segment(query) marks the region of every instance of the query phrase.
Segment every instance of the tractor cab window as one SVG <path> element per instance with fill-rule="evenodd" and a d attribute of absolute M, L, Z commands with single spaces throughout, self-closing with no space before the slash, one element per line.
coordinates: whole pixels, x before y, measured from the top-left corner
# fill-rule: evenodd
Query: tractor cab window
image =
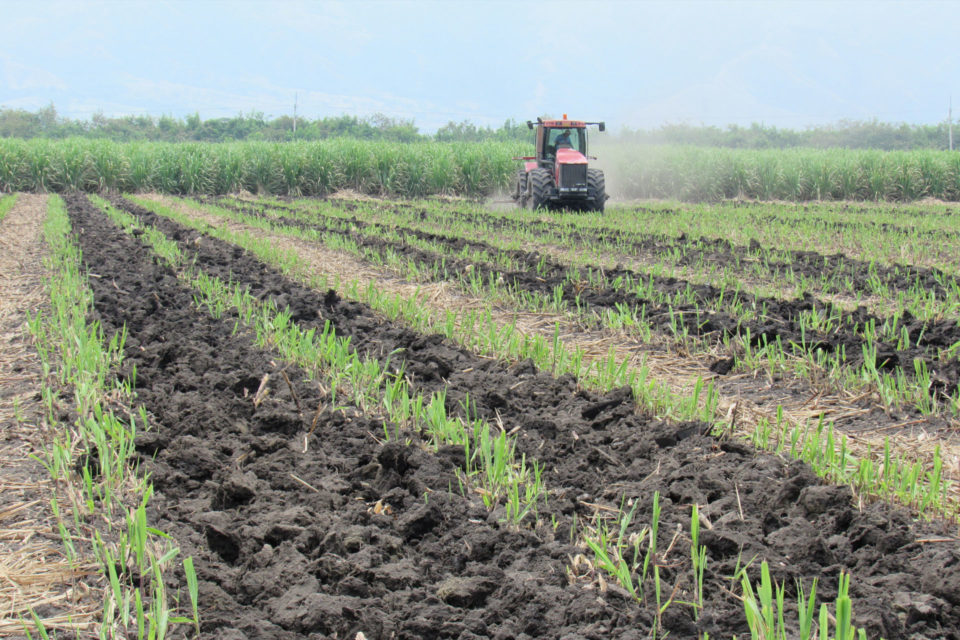
<path fill-rule="evenodd" d="M 566 148 L 573 149 L 586 154 L 585 139 L 582 128 L 552 128 L 547 130 L 547 142 L 545 152 L 549 155 L 555 155 L 558 148 Z"/>

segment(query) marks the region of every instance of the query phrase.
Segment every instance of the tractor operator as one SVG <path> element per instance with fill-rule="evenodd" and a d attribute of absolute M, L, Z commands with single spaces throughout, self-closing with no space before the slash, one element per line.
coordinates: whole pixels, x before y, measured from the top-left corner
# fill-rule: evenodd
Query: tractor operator
<path fill-rule="evenodd" d="M 555 142 L 555 149 L 564 148 L 572 148 L 571 137 L 569 129 L 566 129 L 558 136 Z"/>

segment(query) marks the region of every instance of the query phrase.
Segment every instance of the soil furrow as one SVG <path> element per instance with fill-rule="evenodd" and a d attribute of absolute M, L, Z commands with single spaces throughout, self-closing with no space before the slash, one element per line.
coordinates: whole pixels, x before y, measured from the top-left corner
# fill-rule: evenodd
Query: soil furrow
<path fill-rule="evenodd" d="M 265 217 L 278 223 L 343 235 L 365 248 L 385 254 L 388 249 L 423 266 L 423 271 L 430 274 L 432 265 L 443 265 L 439 277 L 447 279 L 449 273 L 476 272 L 482 282 L 501 281 L 506 287 L 538 293 L 550 299 L 562 289 L 560 298 L 570 306 L 586 310 L 617 312 L 621 309 L 642 309 L 646 319 L 654 329 L 667 336 L 681 334 L 721 340 L 725 336 L 748 337 L 753 347 L 780 342 L 787 348 L 791 343 L 804 346 L 809 352 L 842 353 L 844 364 L 857 368 L 865 363 L 867 342 L 853 327 L 865 328 L 870 322 L 880 328 L 887 319 L 874 315 L 862 306 L 851 311 L 841 310 L 807 295 L 800 299 L 785 301 L 741 292 L 737 294 L 744 307 L 755 311 L 759 316 L 754 320 L 744 320 L 724 311 L 703 310 L 720 300 L 733 298 L 734 292 L 672 278 L 653 277 L 627 269 L 593 269 L 597 273 L 603 273 L 608 281 L 629 278 L 636 282 L 652 282 L 657 291 L 672 297 L 691 292 L 697 300 L 692 304 L 661 304 L 641 297 L 635 292 L 588 284 L 575 275 L 573 269 L 537 252 L 504 252 L 527 267 L 527 271 L 507 271 L 493 266 L 454 257 L 464 247 L 480 243 L 419 232 L 426 239 L 449 246 L 449 253 L 442 255 L 404 243 L 368 236 L 319 222 L 309 223 L 294 219 Z M 877 340 L 872 365 L 883 372 L 901 371 L 908 377 L 915 375 L 914 360 L 921 360 L 931 375 L 930 394 L 938 400 L 947 399 L 956 392 L 960 373 L 960 362 L 955 358 L 941 360 L 938 352 L 960 342 L 960 327 L 955 320 L 922 322 L 906 312 L 897 323 L 910 339 L 909 346 L 899 350 L 896 344 Z M 822 317 L 842 313 L 844 323 L 828 333 L 803 327 L 798 320 L 799 314 L 816 310 Z M 716 368 L 718 373 L 729 370 L 729 361 L 719 361 Z M 262 212 L 247 207 L 246 214 L 264 216 Z M 366 221 L 350 219 L 350 223 L 363 225 Z M 579 281 L 580 287 L 570 284 Z"/>
<path fill-rule="evenodd" d="M 712 526 L 701 535 L 709 554 L 707 589 L 710 615 L 701 618 L 700 628 L 722 637 L 746 632 L 738 605 L 722 593 L 737 563 L 753 557 L 770 560 L 778 577 L 822 578 L 820 593 L 829 598 L 840 568 L 852 570 L 857 622 L 883 637 L 956 637 L 960 622 L 960 556 L 954 543 L 931 545 L 916 541 L 943 533 L 938 527 L 913 524 L 904 512 L 877 504 L 855 509 L 848 488 L 822 485 L 804 464 L 787 464 L 775 456 L 759 455 L 748 447 L 704 435 L 702 424 L 666 424 L 637 414 L 627 389 L 601 396 L 580 390 L 570 376 L 555 379 L 522 362 L 508 368 L 494 361 L 475 358 L 438 338 L 418 337 L 434 348 L 405 356 L 413 369 L 424 359 L 452 374 L 446 385 L 453 398 L 469 393 L 479 414 L 500 419 L 506 429 L 518 428 L 520 447 L 543 465 L 546 484 L 555 490 L 543 515 L 555 515 L 564 524 L 576 513 L 582 523 L 596 512 L 595 504 L 618 505 L 621 496 L 638 501 L 637 528 L 649 520 L 651 495 L 658 490 L 663 497 L 664 549 L 677 525 L 689 521 L 689 504 L 699 503 Z M 368 473 L 367 501 L 381 500 L 397 487 L 389 483 L 387 493 L 377 493 L 377 479 L 413 473 L 414 465 L 394 462 L 401 454 L 379 454 L 368 464 L 358 459 L 356 474 Z M 516 560 L 530 545 L 542 547 L 546 565 L 559 560 L 552 555 L 568 547 L 551 547 L 549 530 L 493 529 L 519 547 L 507 556 Z M 356 567 L 358 551 L 340 550 L 342 571 L 309 584 L 309 589 L 343 588 L 349 577 L 362 581 L 379 565 Z M 479 564 L 504 566 L 505 558 L 479 550 L 473 538 L 447 550 L 466 568 Z M 664 623 L 678 638 L 696 633 L 690 609 L 672 606 Z M 460 627 L 444 628 L 435 617 L 415 637 L 471 637 L 487 635 Z M 387 498 L 401 523 L 412 513 L 435 504 L 442 491 L 430 495 L 428 505 L 415 493 L 416 505 Z M 632 632 L 608 631 L 606 637 L 645 636 L 650 610 L 634 606 Z M 247 272 L 242 250 L 229 248 L 217 259 L 237 277 Z M 216 261 L 203 258 L 203 251 L 219 244 L 206 236 L 197 245 L 194 234 L 181 230 L 180 244 L 198 246 L 198 264 L 204 268 Z M 295 302 L 311 292 L 281 277 L 268 286 Z M 517 621 L 511 637 L 560 637 L 553 624 L 536 632 Z M 338 333 L 373 330 L 350 324 L 350 315 L 336 316 Z M 663 569 L 666 580 L 684 585 L 681 558 L 675 567 Z M 261 540 L 234 543 L 238 554 L 262 552 Z M 311 308 L 327 315 L 347 304 L 327 295 L 329 304 Z M 927 603 L 938 612 L 933 618 L 920 619 L 916 603 Z M 598 615 L 623 594 L 609 590 Z M 309 559 L 318 550 L 305 542 L 299 553 Z M 441 511 L 450 509 L 462 499 L 448 496 Z M 580 629 L 572 637 L 592 637 L 597 631 Z M 288 437 L 278 446 L 289 460 Z M 520 574 L 503 573 L 492 578 L 505 581 Z M 497 523 L 499 513 L 476 519 Z M 464 364 L 477 364 L 472 372 L 459 369 Z M 106 293 L 116 296 L 116 289 L 106 285 Z M 362 324 L 372 319 L 357 312 Z M 501 595 L 501 585 L 487 598 Z M 433 530 L 423 537 L 435 542 Z M 349 478 L 349 465 L 339 471 Z M 899 594 L 891 605 L 891 589 Z M 439 591 L 426 599 L 434 603 Z M 306 481 L 321 482 L 315 474 Z"/>
<path fill-rule="evenodd" d="M 842 230 L 864 230 L 869 229 L 880 233 L 901 234 L 907 237 L 914 237 L 935 238 L 939 240 L 946 238 L 954 239 L 960 237 L 960 232 L 944 230 L 921 230 L 908 225 L 865 219 L 859 219 L 855 221 L 836 220 L 820 216 L 804 216 L 804 224 L 825 229 Z M 761 215 L 754 218 L 758 223 L 767 223 L 782 224 L 784 220 L 773 215 Z M 869 215 L 867 211 L 862 211 L 861 215 Z"/>
<path fill-rule="evenodd" d="M 614 246 L 633 258 L 649 256 L 659 261 L 663 255 L 669 255 L 676 266 L 711 265 L 740 271 L 745 260 L 752 268 L 758 264 L 756 256 L 764 250 L 756 241 L 747 246 L 737 245 L 723 238 L 695 238 L 633 233 L 619 229 L 606 229 L 595 232 L 583 229 L 575 229 L 547 220 L 513 221 L 501 216 L 471 211 L 470 219 L 508 233 L 518 231 L 560 234 L 577 244 L 591 246 L 601 243 L 605 246 Z M 960 283 L 956 276 L 935 268 L 903 264 L 885 265 L 858 259 L 839 253 L 825 254 L 814 251 L 778 249 L 775 253 L 785 256 L 784 260 L 765 260 L 759 263 L 771 278 L 803 276 L 819 284 L 825 277 L 828 284 L 827 293 L 849 293 L 843 280 L 850 279 L 852 285 L 865 290 L 872 277 L 894 290 L 908 290 L 915 286 L 932 293 L 939 299 L 945 299 Z M 254 212 L 255 206 L 245 200 L 221 198 L 208 201 L 240 207 L 246 212 Z M 417 214 L 421 219 L 439 221 L 436 213 L 421 207 Z M 270 204 L 271 207 L 303 212 L 304 208 L 294 205 Z M 783 222 L 772 216 L 757 219 L 761 225 L 764 221 Z M 397 204 L 377 204 L 382 207 L 397 210 Z"/>
<path fill-rule="evenodd" d="M 649 625 L 649 616 L 622 595 L 598 599 L 598 593 L 568 582 L 564 563 L 575 550 L 549 527 L 520 531 L 501 526 L 479 501 L 457 495 L 456 470 L 463 465 L 463 448 L 445 448 L 434 456 L 416 446 L 380 445 L 371 434 L 383 434 L 380 422 L 352 411 L 324 412 L 305 452 L 303 446 L 304 420 L 286 384 L 271 383 L 268 397 L 257 405 L 253 397 L 267 372 L 280 380 L 274 354 L 251 347 L 249 335 L 234 335 L 233 319 L 215 320 L 191 308 L 192 297 L 169 269 L 157 265 L 147 249 L 117 229 L 80 197 L 70 199 L 69 208 L 88 267 L 104 277 L 92 279 L 97 313 L 107 331 L 129 330 L 124 371 L 136 366 L 138 400 L 155 415 L 156 430 L 139 438 L 138 447 L 158 491 L 153 504 L 155 522 L 176 538 L 184 553 L 197 557 L 204 636 L 219 638 L 352 638 L 361 631 L 369 638 L 531 637 L 632 638 Z M 330 401 L 294 367 L 285 367 L 297 397 L 307 407 Z"/>

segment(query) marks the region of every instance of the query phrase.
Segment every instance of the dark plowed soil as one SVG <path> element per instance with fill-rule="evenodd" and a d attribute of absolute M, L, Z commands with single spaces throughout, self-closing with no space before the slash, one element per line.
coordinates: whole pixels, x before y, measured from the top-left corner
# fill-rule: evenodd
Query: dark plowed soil
<path fill-rule="evenodd" d="M 415 445 L 379 444 L 380 422 L 351 410 L 323 414 L 306 452 L 302 449 L 308 422 L 278 372 L 275 355 L 251 347 L 250 335 L 233 335 L 234 319 L 214 320 L 191 308 L 191 294 L 133 238 L 124 236 L 80 196 L 67 199 L 89 270 L 106 277 L 91 278 L 97 315 L 108 333 L 128 325 L 125 371 L 136 365 L 139 400 L 156 416 L 156 429 L 137 444 L 158 490 L 151 518 L 197 560 L 205 638 L 353 638 L 361 630 L 367 638 L 647 638 L 654 619 L 651 604 L 637 604 L 615 586 L 601 592 L 592 574 L 570 575 L 570 557 L 580 552 L 566 540 L 574 521 L 589 522 L 598 504 L 615 508 L 623 497 L 640 502 L 632 532 L 649 523 L 653 491 L 661 492 L 660 550 L 678 535 L 673 551 L 660 559 L 665 590 L 689 599 L 689 505 L 696 502 L 710 522 L 700 536 L 708 551 L 705 611 L 696 624 L 691 607 L 674 603 L 663 615 L 663 628 L 677 638 L 694 638 L 699 628 L 718 638 L 747 633 L 740 604 L 726 592 L 737 563 L 766 559 L 792 595 L 792 578 L 822 578 L 818 593 L 831 597 L 840 570 L 852 570 L 855 619 L 875 638 L 960 638 L 960 553 L 955 543 L 916 543 L 944 533 L 935 527 L 913 525 L 904 513 L 879 504 L 855 509 L 848 488 L 821 485 L 808 468 L 704 435 L 702 425 L 664 423 L 636 413 L 627 389 L 601 396 L 578 389 L 570 377 L 555 379 L 522 362 L 510 367 L 466 353 L 436 337 L 421 336 L 380 321 L 363 306 L 309 292 L 268 269 L 250 270 L 251 260 L 243 251 L 203 237 L 196 255 L 202 269 L 217 263 L 240 279 L 265 278 L 266 295 L 290 300 L 301 323 L 322 315 L 344 335 L 374 335 L 363 349 L 387 354 L 398 344 L 412 344 L 404 355 L 416 381 L 447 379 L 452 403 L 469 393 L 479 413 L 518 430 L 520 450 L 540 461 L 551 496 L 540 512 L 543 525 L 514 528 L 501 523 L 502 514 L 458 493 L 455 472 L 463 463 L 463 451 L 452 447 L 430 454 Z M 327 399 L 293 367 L 286 369 L 301 404 L 310 408 Z M 252 400 L 265 373 L 274 373 L 266 399 L 257 407 Z M 181 246 L 198 244 L 181 229 Z"/>
<path fill-rule="evenodd" d="M 813 225 L 828 229 L 832 229 L 840 231 L 848 229 L 861 229 L 868 228 L 883 233 L 898 233 L 910 237 L 936 238 L 940 239 L 947 238 L 956 238 L 960 235 L 957 231 L 939 230 L 920 230 L 910 226 L 901 224 L 872 220 L 861 218 L 854 221 L 840 221 L 816 215 L 805 216 L 805 220 Z M 782 220 L 773 215 L 755 216 L 755 220 L 762 222 L 782 223 Z M 867 211 L 862 211 L 861 214 L 869 215 Z"/>
<path fill-rule="evenodd" d="M 470 219 L 506 233 L 520 230 L 554 236 L 560 234 L 574 243 L 594 246 L 600 242 L 614 246 L 626 255 L 659 259 L 661 255 L 669 255 L 674 263 L 681 266 L 709 265 L 740 270 L 761 265 L 772 277 L 784 277 L 790 274 L 801 275 L 819 284 L 825 278 L 827 293 L 849 293 L 847 281 L 860 290 L 869 290 L 868 283 L 872 278 L 895 290 L 908 290 L 915 286 L 932 293 L 939 299 L 944 299 L 954 287 L 960 286 L 960 279 L 939 269 L 903 264 L 890 266 L 857 259 L 840 253 L 830 254 L 798 250 L 777 250 L 776 254 L 785 256 L 785 260 L 771 260 L 764 257 L 767 253 L 757 242 L 744 247 L 722 238 L 693 238 L 634 233 L 612 228 L 597 232 L 571 228 L 549 220 L 517 221 L 500 216 L 470 211 Z M 882 231 L 899 231 L 910 234 L 910 229 L 886 223 L 860 221 L 854 223 L 824 221 L 820 223 L 826 227 L 839 229 L 870 224 Z M 436 212 L 404 203 L 378 205 L 393 210 L 410 210 L 409 215 L 425 220 L 441 221 Z M 233 198 L 206 199 L 251 213 L 256 210 L 255 205 Z M 665 211 L 642 208 L 635 209 L 638 215 L 653 214 L 663 216 Z M 304 210 L 295 205 L 273 204 L 271 208 L 298 211 Z M 783 221 L 770 216 L 758 216 L 757 224 Z M 355 203 L 336 201 L 348 212 L 357 209 Z M 938 237 L 958 235 L 945 232 Z"/>
<path fill-rule="evenodd" d="M 789 350 L 789 344 L 804 344 L 810 352 L 842 353 L 846 364 L 855 367 L 864 364 L 866 340 L 857 333 L 870 323 L 881 327 L 886 319 L 871 313 L 863 306 L 851 311 L 841 310 L 808 294 L 799 299 L 783 300 L 738 293 L 744 308 L 756 310 L 760 317 L 753 320 L 743 320 L 728 312 L 707 310 L 718 301 L 735 297 L 733 292 L 674 278 L 652 276 L 621 268 L 594 271 L 611 281 L 628 278 L 637 283 L 652 282 L 656 290 L 672 297 L 692 292 L 695 303 L 660 304 L 628 290 L 590 284 L 583 278 L 584 274 L 537 252 L 502 251 L 527 268 L 523 271 L 503 271 L 494 266 L 453 257 L 466 247 L 496 253 L 498 249 L 482 243 L 406 229 L 401 231 L 449 247 L 443 255 L 408 244 L 365 235 L 343 228 L 343 224 L 307 223 L 293 218 L 271 218 L 279 223 L 345 235 L 362 247 L 385 254 L 388 250 L 421 265 L 425 274 L 433 273 L 433 265 L 441 265 L 437 277 L 444 279 L 473 270 L 486 282 L 498 279 L 513 290 L 535 292 L 550 298 L 562 287 L 562 299 L 572 307 L 599 312 L 643 308 L 647 320 L 655 330 L 666 335 L 684 334 L 719 340 L 726 336 L 749 337 L 752 347 L 779 341 Z M 907 312 L 897 322 L 910 336 L 910 346 L 897 350 L 898 344 L 878 341 L 873 363 L 877 369 L 890 372 L 900 370 L 908 377 L 915 375 L 914 360 L 922 360 L 931 375 L 930 394 L 939 401 L 955 394 L 960 376 L 960 360 L 941 360 L 938 353 L 960 341 L 960 326 L 952 319 L 922 323 Z M 822 316 L 842 314 L 843 322 L 829 333 L 804 329 L 798 321 L 799 313 L 815 310 Z M 237 204 L 238 208 L 251 215 L 264 215 L 255 208 Z M 365 221 L 353 218 L 346 224 L 367 225 Z"/>
<path fill-rule="evenodd" d="M 463 460 L 463 449 L 444 449 L 434 456 L 415 446 L 378 445 L 381 423 L 352 411 L 324 413 L 304 453 L 303 438 L 308 426 L 284 382 L 272 384 L 266 400 L 254 407 L 253 398 L 265 373 L 280 378 L 274 355 L 251 347 L 251 335 L 233 335 L 233 319 L 215 320 L 192 309 L 190 293 L 135 240 L 118 232 L 80 196 L 67 200 L 88 268 L 111 276 L 94 282 L 96 314 L 110 333 L 125 323 L 129 331 L 125 371 L 136 365 L 139 401 L 156 416 L 155 431 L 139 438 L 138 446 L 156 487 L 152 517 L 197 562 L 205 638 L 353 638 L 361 630 L 367 638 L 586 637 L 638 637 L 649 616 L 622 596 L 598 600 L 597 593 L 568 583 L 564 570 L 567 554 L 576 551 L 546 528 L 536 532 L 505 529 L 478 501 L 450 493 Z M 326 398 L 294 368 L 286 368 L 300 402 L 311 408 Z"/>

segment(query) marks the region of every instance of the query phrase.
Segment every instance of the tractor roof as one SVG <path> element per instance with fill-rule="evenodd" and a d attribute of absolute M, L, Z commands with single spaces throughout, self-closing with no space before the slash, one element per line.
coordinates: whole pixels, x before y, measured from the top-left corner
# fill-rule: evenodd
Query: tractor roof
<path fill-rule="evenodd" d="M 586 121 L 579 121 L 563 119 L 561 120 L 542 120 L 542 126 L 549 127 L 586 128 Z"/>

